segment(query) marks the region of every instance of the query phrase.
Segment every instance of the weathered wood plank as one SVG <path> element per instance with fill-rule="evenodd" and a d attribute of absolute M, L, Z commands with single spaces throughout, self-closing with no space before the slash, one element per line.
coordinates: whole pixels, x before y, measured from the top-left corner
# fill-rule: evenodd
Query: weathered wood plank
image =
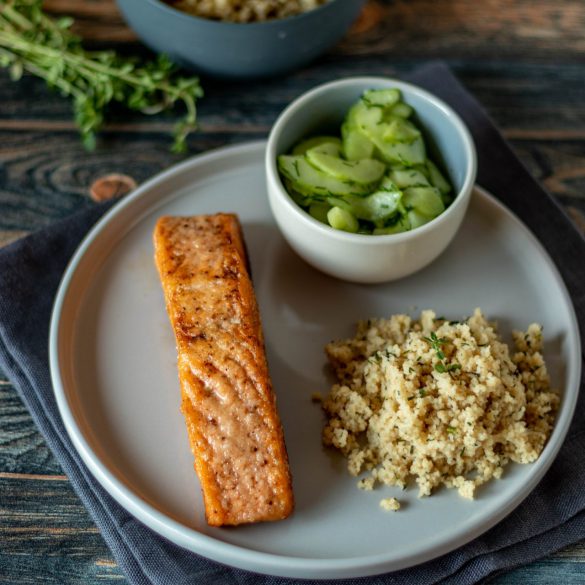
<path fill-rule="evenodd" d="M 45 7 L 48 11 L 58 16 L 65 15 L 71 15 L 75 17 L 74 32 L 91 42 L 101 41 L 127 43 L 136 41 L 136 36 L 126 25 L 124 20 L 113 0 L 85 0 L 81 3 L 77 0 L 45 0 Z"/>
<path fill-rule="evenodd" d="M 2 539 L 4 552 L 23 552 L 27 541 L 33 541 L 43 547 L 48 547 L 50 541 L 59 541 L 61 550 L 70 553 L 77 552 L 77 545 L 72 538 L 78 535 L 99 534 L 97 529 L 72 490 L 66 477 L 48 476 L 49 477 L 4 474 L 2 478 L 3 488 L 0 497 L 0 517 L 5 518 L 10 516 L 11 523 L 0 522 L 0 535 Z M 14 496 L 19 496 L 17 501 Z"/>
<path fill-rule="evenodd" d="M 0 575 L 0 583 L 8 585 L 87 585 L 93 583 L 122 585 L 127 582 L 117 566 L 112 566 L 107 559 L 102 563 L 88 559 L 74 558 L 70 559 L 64 558 L 57 554 L 41 556 L 30 554 L 13 557 L 0 553 L 0 565 L 4 571 Z"/>
<path fill-rule="evenodd" d="M 0 478 L 0 540 L 2 544 L 0 551 L 0 583 L 39 584 L 86 584 L 92 582 L 125 582 L 95 525 L 73 491 L 65 476 L 32 476 L 4 473 Z"/>
<path fill-rule="evenodd" d="M 511 140 L 511 144 L 517 154 L 534 177 L 539 181 L 564 204 L 574 206 L 585 212 L 585 142 L 579 141 L 544 140 L 533 141 Z"/>
<path fill-rule="evenodd" d="M 8 230 L 6 231 L 0 231 L 0 248 L 11 243 L 24 236 L 29 232 L 22 230 Z"/>
<path fill-rule="evenodd" d="M 0 178 L 0 204 L 2 211 L 0 218 L 0 230 L 29 230 L 38 228 L 74 211 L 94 204 L 87 197 L 89 187 L 94 180 L 102 175 L 117 172 L 128 174 L 141 182 L 179 159 L 168 151 L 170 140 L 166 136 L 143 134 L 127 136 L 104 134 L 100 147 L 93 154 L 84 151 L 75 132 L 62 133 L 48 132 L 13 132 L 1 132 L 0 145 L 0 162 L 2 170 Z"/>
<path fill-rule="evenodd" d="M 395 56 L 426 56 L 440 53 L 444 58 L 460 56 L 472 52 L 477 61 L 489 58 L 505 59 L 530 52 L 531 59 L 539 59 L 553 62 L 561 53 L 565 61 L 574 55 L 575 61 L 585 50 L 585 40 L 581 32 L 585 27 L 585 4 L 578 0 L 559 2 L 548 0 L 517 0 L 510 2 L 503 0 L 491 0 L 483 2 L 469 2 L 465 0 L 453 0 L 447 3 L 430 0 L 388 0 L 368 3 L 365 14 L 366 25 L 362 22 L 338 49 L 342 52 L 384 53 Z"/>
<path fill-rule="evenodd" d="M 454 71 L 494 118 L 501 128 L 533 133 L 544 132 L 567 132 L 571 135 L 585 133 L 585 69 L 577 64 L 527 64 L 521 61 L 480 62 L 465 59 L 448 61 Z M 385 56 L 365 56 L 342 58 L 332 56 L 323 57 L 307 68 L 284 78 L 259 81 L 252 84 L 235 84 L 209 79 L 202 80 L 206 95 L 199 103 L 200 124 L 204 131 L 223 130 L 233 132 L 245 132 L 249 129 L 267 132 L 276 117 L 291 100 L 318 84 L 345 76 L 364 75 L 396 76 L 405 74 L 424 63 L 427 59 L 398 61 Z M 17 83 L 12 82 L 4 70 L 0 75 L 0 90 L 3 106 L 0 110 L 0 128 L 13 128 L 21 122 L 26 129 L 36 122 L 35 129 L 58 130 L 73 128 L 71 104 L 68 100 L 47 89 L 44 82 L 27 75 Z M 148 117 L 135 113 L 113 112 L 113 127 L 126 128 L 147 125 L 167 131 L 181 114 Z"/>
<path fill-rule="evenodd" d="M 7 383 L 1 382 L 0 387 L 0 484 L 3 484 L 2 473 L 57 475 L 62 474 L 61 468 L 52 455 L 32 420 L 26 408 L 13 388 Z"/>
<path fill-rule="evenodd" d="M 564 585 L 582 585 L 584 581 L 585 571 L 582 560 L 561 561 L 554 557 L 544 561 L 540 561 L 500 576 L 489 581 L 491 585 L 525 585 L 529 583 L 532 585 L 554 585 L 560 583 Z"/>

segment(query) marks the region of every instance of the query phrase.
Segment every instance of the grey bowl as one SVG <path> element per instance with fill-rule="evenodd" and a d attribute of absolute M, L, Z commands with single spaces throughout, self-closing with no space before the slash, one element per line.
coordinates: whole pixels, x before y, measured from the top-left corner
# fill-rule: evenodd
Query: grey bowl
<path fill-rule="evenodd" d="M 311 11 L 296 16 L 263 22 L 245 24 L 215 21 L 192 16 L 172 8 L 158 0 L 116 0 L 127 22 L 145 44 L 155 51 L 165 53 L 176 63 L 202 73 L 222 77 L 243 79 L 281 74 L 306 64 L 335 44 L 346 32 L 358 15 L 364 0 L 333 0 Z"/>

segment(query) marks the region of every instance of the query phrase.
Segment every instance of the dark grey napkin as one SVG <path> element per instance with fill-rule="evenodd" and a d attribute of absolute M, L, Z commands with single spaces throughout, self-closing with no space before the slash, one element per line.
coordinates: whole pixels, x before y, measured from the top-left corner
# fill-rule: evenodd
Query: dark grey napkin
<path fill-rule="evenodd" d="M 53 299 L 66 264 L 84 235 L 108 206 L 99 206 L 80 213 L 0 250 L 0 366 L 10 378 L 80 498 L 91 514 L 118 563 L 132 584 L 168 585 L 195 584 L 287 585 L 295 580 L 259 575 L 220 565 L 177 547 L 141 524 L 110 498 L 92 477 L 71 444 L 58 413 L 51 386 L 48 363 L 47 336 Z M 524 503 L 498 525 L 474 541 L 447 555 L 413 568 L 375 577 L 347 580 L 360 585 L 454 583 L 469 584 L 538 558 L 585 538 L 585 439 L 585 400 L 581 395 L 575 417 L 564 445 L 548 474 Z M 467 93 L 444 65 L 435 62 L 415 72 L 408 79 L 434 92 L 457 110 L 471 130 L 477 146 L 479 163 L 479 183 L 496 195 L 528 225 L 553 257 L 568 287 L 578 315 L 581 332 L 585 331 L 585 241 L 551 197 L 530 177 L 476 101 Z"/>

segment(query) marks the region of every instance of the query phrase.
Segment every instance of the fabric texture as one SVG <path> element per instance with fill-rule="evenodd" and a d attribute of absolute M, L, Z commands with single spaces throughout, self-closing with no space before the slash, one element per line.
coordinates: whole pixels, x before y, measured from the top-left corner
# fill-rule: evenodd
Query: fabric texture
<path fill-rule="evenodd" d="M 117 504 L 92 477 L 71 443 L 58 413 L 50 381 L 47 341 L 52 304 L 63 271 L 83 236 L 110 205 L 100 205 L 72 216 L 0 250 L 0 366 L 11 380 L 81 500 L 89 511 L 129 582 L 137 585 L 226 584 L 288 585 L 299 580 L 260 575 L 220 565 L 178 547 L 148 529 Z M 565 442 L 550 470 L 535 490 L 515 511 L 493 528 L 468 544 L 448 554 L 419 566 L 379 576 L 348 580 L 344 583 L 369 585 L 454 583 L 470 584 L 531 561 L 585 538 L 585 415 L 585 397 L 581 394 L 574 419 Z M 559 206 L 538 184 L 521 164 L 480 106 L 442 63 L 432 63 L 404 78 L 434 92 L 458 112 L 470 129 L 477 147 L 479 168 L 478 183 L 494 194 L 524 221 L 552 256 L 568 288 L 577 313 L 581 334 L 585 329 L 585 241 Z"/>

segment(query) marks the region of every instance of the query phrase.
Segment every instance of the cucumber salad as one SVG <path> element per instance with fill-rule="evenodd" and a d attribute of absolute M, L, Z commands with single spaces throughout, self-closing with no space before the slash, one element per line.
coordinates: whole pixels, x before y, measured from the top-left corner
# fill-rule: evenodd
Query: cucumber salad
<path fill-rule="evenodd" d="M 290 197 L 314 218 L 337 229 L 355 233 L 381 235 L 407 231 L 423 225 L 442 213 L 452 200 L 452 187 L 436 165 L 427 157 L 425 144 L 421 131 L 412 120 L 413 108 L 403 101 L 399 89 L 367 90 L 357 102 L 349 109 L 341 128 L 341 136 L 317 136 L 308 138 L 295 146 L 291 153 L 278 157 L 278 168 Z"/>

